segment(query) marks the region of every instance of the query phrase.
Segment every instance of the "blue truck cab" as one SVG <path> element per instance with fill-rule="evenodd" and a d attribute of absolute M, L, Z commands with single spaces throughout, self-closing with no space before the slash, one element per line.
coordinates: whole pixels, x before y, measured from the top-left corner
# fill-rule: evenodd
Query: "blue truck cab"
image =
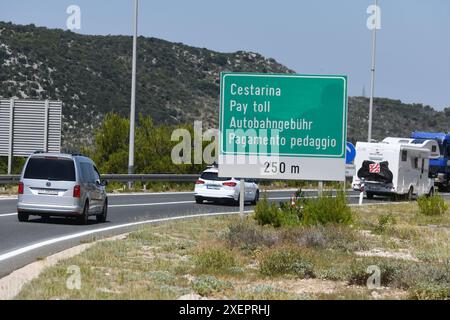
<path fill-rule="evenodd" d="M 450 186 L 450 134 L 445 133 L 433 132 L 412 132 L 411 138 L 419 141 L 424 140 L 435 140 L 439 143 L 440 155 L 437 159 L 430 159 L 430 172 L 435 179 L 435 184 L 439 189 L 439 191 L 447 191 Z"/>

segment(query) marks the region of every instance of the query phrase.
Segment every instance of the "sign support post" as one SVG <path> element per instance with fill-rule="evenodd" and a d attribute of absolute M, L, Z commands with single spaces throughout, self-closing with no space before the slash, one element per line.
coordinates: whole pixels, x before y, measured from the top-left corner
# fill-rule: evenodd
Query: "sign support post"
<path fill-rule="evenodd" d="M 323 194 L 323 181 L 319 181 L 318 184 L 318 195 L 320 198 Z"/>
<path fill-rule="evenodd" d="M 241 178 L 240 181 L 240 198 L 239 196 L 240 216 L 242 218 L 244 218 L 244 211 L 245 193 L 245 182 L 243 178 Z"/>

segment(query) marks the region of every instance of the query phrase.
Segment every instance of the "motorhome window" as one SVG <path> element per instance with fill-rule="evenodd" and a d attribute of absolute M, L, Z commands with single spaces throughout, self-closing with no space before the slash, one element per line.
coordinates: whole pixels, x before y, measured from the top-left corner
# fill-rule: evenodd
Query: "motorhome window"
<path fill-rule="evenodd" d="M 432 147 L 432 151 L 434 154 L 437 150 L 437 149 L 435 145 L 433 146 Z"/>
<path fill-rule="evenodd" d="M 425 159 L 422 159 L 421 174 L 425 173 L 424 172 L 425 163 Z"/>
<path fill-rule="evenodd" d="M 406 150 L 402 150 L 402 161 L 407 161 L 407 151 Z"/>
<path fill-rule="evenodd" d="M 418 157 L 414 158 L 413 167 L 415 169 L 419 168 L 418 167 L 418 158 L 416 158 Z"/>

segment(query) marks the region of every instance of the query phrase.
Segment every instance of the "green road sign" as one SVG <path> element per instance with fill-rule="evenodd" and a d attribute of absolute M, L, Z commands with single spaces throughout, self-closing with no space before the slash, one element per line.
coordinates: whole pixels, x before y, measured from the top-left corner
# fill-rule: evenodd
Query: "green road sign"
<path fill-rule="evenodd" d="M 343 180 L 345 175 L 347 101 L 347 76 L 277 74 L 221 73 L 219 174 L 225 176 L 231 175 L 240 177 L 327 180 Z M 268 161 L 260 161 L 263 156 Z"/>

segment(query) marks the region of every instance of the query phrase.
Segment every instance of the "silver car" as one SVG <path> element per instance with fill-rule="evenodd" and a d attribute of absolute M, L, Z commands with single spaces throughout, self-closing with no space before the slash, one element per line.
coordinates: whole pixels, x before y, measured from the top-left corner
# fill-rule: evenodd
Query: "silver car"
<path fill-rule="evenodd" d="M 19 221 L 28 221 L 30 215 L 36 215 L 45 217 L 52 216 L 61 216 L 76 217 L 81 224 L 86 224 L 90 215 L 95 215 L 97 222 L 105 222 L 107 217 L 108 200 L 105 188 L 107 181 L 101 181 L 99 172 L 92 160 L 87 157 L 79 155 L 48 153 L 34 153 L 27 159 L 22 172 L 18 188 L 18 199 L 17 208 Z"/>

